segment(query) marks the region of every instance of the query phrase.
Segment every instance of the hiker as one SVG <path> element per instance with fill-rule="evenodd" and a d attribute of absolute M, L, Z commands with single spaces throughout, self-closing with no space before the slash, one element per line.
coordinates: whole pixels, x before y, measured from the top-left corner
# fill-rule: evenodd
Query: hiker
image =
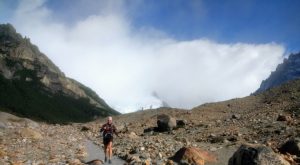
<path fill-rule="evenodd" d="M 107 123 L 102 126 L 100 132 L 103 132 L 103 140 L 105 156 L 105 162 L 107 162 L 107 154 L 108 156 L 109 165 L 110 163 L 111 165 L 112 150 L 113 134 L 115 133 L 118 137 L 117 131 L 116 133 L 116 128 L 113 124 L 112 121 L 112 117 L 109 116 L 107 120 Z"/>

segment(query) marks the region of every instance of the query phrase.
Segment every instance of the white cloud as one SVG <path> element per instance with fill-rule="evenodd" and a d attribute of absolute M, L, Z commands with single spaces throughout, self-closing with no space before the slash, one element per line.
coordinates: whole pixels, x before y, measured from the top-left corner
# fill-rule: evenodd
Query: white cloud
<path fill-rule="evenodd" d="M 18 31 L 29 37 L 34 44 L 38 45 L 40 49 L 52 59 L 67 76 L 74 78 L 92 88 L 113 107 L 122 112 L 134 111 L 141 107 L 158 106 L 161 101 L 152 95 L 153 91 L 158 92 L 159 97 L 174 107 L 192 108 L 205 102 L 224 100 L 248 95 L 259 87 L 261 81 L 266 78 L 282 59 L 285 47 L 272 43 L 255 45 L 243 43 L 223 44 L 207 39 L 200 39 L 189 41 L 179 41 L 169 37 L 164 33 L 152 27 L 145 27 L 141 29 L 137 29 L 132 26 L 130 20 L 123 15 L 119 10 L 115 11 L 111 2 L 103 11 L 82 19 L 71 25 L 54 20 L 53 12 L 44 6 L 44 1 L 38 0 L 32 0 L 32 2 L 21 2 L 15 13 L 13 23 Z M 117 7 L 120 8 L 120 2 Z"/>

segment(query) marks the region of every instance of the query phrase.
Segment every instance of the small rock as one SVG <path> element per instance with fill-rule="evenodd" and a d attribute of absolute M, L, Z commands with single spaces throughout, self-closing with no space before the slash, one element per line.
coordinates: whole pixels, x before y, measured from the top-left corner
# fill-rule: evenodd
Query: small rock
<path fill-rule="evenodd" d="M 146 159 L 150 158 L 150 154 L 148 153 L 142 153 L 140 156 L 141 159 Z"/>
<path fill-rule="evenodd" d="M 210 140 L 211 143 L 223 143 L 225 138 L 222 136 L 214 136 L 216 137 L 212 137 Z"/>
<path fill-rule="evenodd" d="M 235 142 L 238 141 L 237 137 L 235 136 L 231 136 L 227 137 L 227 140 L 231 142 Z"/>
<path fill-rule="evenodd" d="M 294 138 L 287 141 L 287 142 L 282 145 L 279 149 L 280 152 L 284 154 L 288 153 L 292 155 L 298 155 L 296 156 L 300 157 L 300 138 Z"/>
<path fill-rule="evenodd" d="M 174 165 L 174 162 L 171 160 L 167 160 L 166 165 Z"/>
<path fill-rule="evenodd" d="M 204 165 L 205 162 L 216 162 L 216 156 L 198 148 L 192 147 L 183 147 L 175 153 L 175 154 L 172 158 L 174 161 L 179 163 L 186 164 L 184 163 L 191 164 Z"/>
<path fill-rule="evenodd" d="M 217 151 L 217 148 L 215 147 L 210 147 L 210 149 L 209 150 L 213 152 Z"/>
<path fill-rule="evenodd" d="M 133 132 L 130 132 L 130 134 L 128 136 L 129 138 L 134 139 L 138 138 L 139 136 L 135 134 L 137 133 Z"/>
<path fill-rule="evenodd" d="M 5 123 L 4 125 L 4 123 L 0 121 L 0 129 L 6 129 L 7 127 Z"/>
<path fill-rule="evenodd" d="M 161 160 L 163 156 L 162 157 L 162 153 L 159 152 L 158 155 Z"/>
<path fill-rule="evenodd" d="M 147 159 L 148 160 L 146 160 L 141 164 L 144 165 L 151 165 L 151 161 Z"/>
<path fill-rule="evenodd" d="M 232 119 L 240 119 L 241 117 L 241 115 L 239 114 L 233 114 L 232 117 Z"/>
<path fill-rule="evenodd" d="M 105 163 L 101 160 L 98 159 L 94 160 L 84 163 L 86 164 L 89 165 L 102 165 Z"/>
<path fill-rule="evenodd" d="M 78 159 L 74 159 L 67 162 L 69 165 L 82 165 L 83 163 Z"/>
<path fill-rule="evenodd" d="M 147 133 L 153 134 L 154 128 L 155 127 L 152 127 L 144 129 L 144 131 L 142 132 Z"/>
<path fill-rule="evenodd" d="M 176 120 L 177 127 L 180 127 L 181 128 L 186 126 L 187 122 L 186 120 Z"/>
<path fill-rule="evenodd" d="M 137 163 L 141 162 L 140 158 L 137 156 L 134 155 L 130 157 L 129 160 L 130 164 Z"/>
<path fill-rule="evenodd" d="M 87 131 L 92 130 L 90 128 L 86 126 L 82 126 L 81 131 Z"/>
<path fill-rule="evenodd" d="M 0 148 L 0 158 L 4 158 L 2 157 L 6 156 L 6 152 L 4 151 Z"/>
<path fill-rule="evenodd" d="M 291 116 L 283 115 L 280 114 L 277 119 L 277 121 L 288 121 L 288 122 L 292 121 L 292 120 Z"/>

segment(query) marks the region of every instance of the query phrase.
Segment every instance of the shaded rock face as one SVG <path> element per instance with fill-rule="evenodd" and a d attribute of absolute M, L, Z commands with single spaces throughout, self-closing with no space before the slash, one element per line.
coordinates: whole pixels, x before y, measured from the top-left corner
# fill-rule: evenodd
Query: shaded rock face
<path fill-rule="evenodd" d="M 216 162 L 216 157 L 206 151 L 204 151 L 198 148 L 192 147 L 184 147 L 182 148 L 176 152 L 176 154 L 170 159 L 172 159 L 180 164 L 189 165 L 204 165 L 206 161 L 207 162 Z"/>
<path fill-rule="evenodd" d="M 284 154 L 288 153 L 292 155 L 296 155 L 296 156 L 300 157 L 300 138 L 298 137 L 299 138 L 295 138 L 291 139 L 282 145 L 279 149 L 280 152 Z"/>
<path fill-rule="evenodd" d="M 278 65 L 275 71 L 271 73 L 271 75 L 265 80 L 261 83 L 260 88 L 254 93 L 260 93 L 269 89 L 280 85 L 290 80 L 292 80 L 300 78 L 300 53 L 296 53 L 298 54 L 291 54 L 288 59 L 285 59 L 283 63 Z"/>
<path fill-rule="evenodd" d="M 60 70 L 47 56 L 40 52 L 36 46 L 31 44 L 30 40 L 28 38 L 24 38 L 19 34 L 16 31 L 12 26 L 8 24 L 9 25 L 0 25 L 0 44 L 1 42 L 0 49 L 0 71 L 7 79 L 18 78 L 13 76 L 15 72 L 24 70 L 25 69 L 32 70 L 36 71 L 37 76 L 43 84 L 47 87 L 49 91 L 56 93 L 60 91 L 73 97 L 78 98 L 86 98 L 90 100 L 90 103 L 100 107 L 106 107 L 104 101 L 99 98 L 97 100 L 91 96 L 81 87 L 82 85 L 74 80 L 67 78 Z M 17 66 L 12 63 L 18 63 L 18 66 Z M 100 99 L 103 102 L 99 102 Z"/>
<path fill-rule="evenodd" d="M 157 126 L 158 131 L 164 132 L 165 131 L 170 131 L 175 128 L 176 128 L 177 124 L 176 119 L 170 116 L 165 114 L 160 114 L 162 115 L 158 115 L 157 118 Z"/>
<path fill-rule="evenodd" d="M 20 93 L 25 93 L 23 100 L 33 100 L 31 97 L 38 99 L 42 97 L 32 94 L 32 89 L 39 92 L 37 95 L 41 95 L 45 96 L 43 101 L 40 101 L 41 105 L 49 102 L 46 97 L 52 98 L 53 97 L 63 97 L 69 101 L 68 103 L 62 99 L 64 106 L 57 104 L 57 107 L 51 109 L 57 109 L 58 106 L 62 109 L 72 109 L 71 106 L 81 107 L 81 110 L 76 109 L 72 111 L 85 111 L 84 113 L 89 115 L 89 120 L 95 117 L 100 116 L 115 115 L 119 113 L 108 106 L 103 99 L 100 98 L 94 91 L 73 79 L 66 77 L 62 71 L 44 54 L 39 51 L 38 47 L 32 44 L 29 38 L 24 38 L 18 33 L 16 31 L 12 25 L 8 24 L 0 24 L 0 83 L 4 85 L 0 89 L 0 93 L 14 93 L 21 91 Z M 0 94 L 0 107 L 2 107 L 10 109 L 17 113 L 26 117 L 31 117 L 31 114 L 26 114 L 29 108 L 20 110 L 20 107 L 24 107 L 23 105 L 17 106 L 9 99 L 3 101 L 5 96 Z M 82 105 L 77 106 L 72 103 L 81 100 Z M 40 115 L 36 115 L 43 120 L 47 120 L 48 118 Z M 14 98 L 21 100 L 21 98 L 15 97 Z M 88 112 L 91 108 L 93 112 Z M 66 114 L 64 118 L 69 118 Z M 29 102 L 24 104 L 29 105 Z M 22 97 L 23 94 L 19 95 Z M 37 108 L 44 109 L 39 107 Z"/>
<path fill-rule="evenodd" d="M 228 164 L 231 165 L 279 165 L 289 165 L 290 163 L 285 160 L 279 155 L 274 152 L 270 147 L 267 147 L 263 145 L 255 144 L 257 145 L 249 144 L 244 144 L 240 146 L 240 147 L 234 154 L 230 159 Z"/>

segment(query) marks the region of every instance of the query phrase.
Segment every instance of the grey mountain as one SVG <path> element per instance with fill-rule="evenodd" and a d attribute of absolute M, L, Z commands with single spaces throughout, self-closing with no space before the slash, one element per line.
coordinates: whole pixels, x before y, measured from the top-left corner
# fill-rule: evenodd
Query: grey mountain
<path fill-rule="evenodd" d="M 300 52 L 296 54 L 291 54 L 288 58 L 284 60 L 284 62 L 278 65 L 275 71 L 271 73 L 271 74 L 267 79 L 262 82 L 259 88 L 255 93 L 260 93 L 269 89 L 280 85 L 288 81 L 300 78 Z"/>

